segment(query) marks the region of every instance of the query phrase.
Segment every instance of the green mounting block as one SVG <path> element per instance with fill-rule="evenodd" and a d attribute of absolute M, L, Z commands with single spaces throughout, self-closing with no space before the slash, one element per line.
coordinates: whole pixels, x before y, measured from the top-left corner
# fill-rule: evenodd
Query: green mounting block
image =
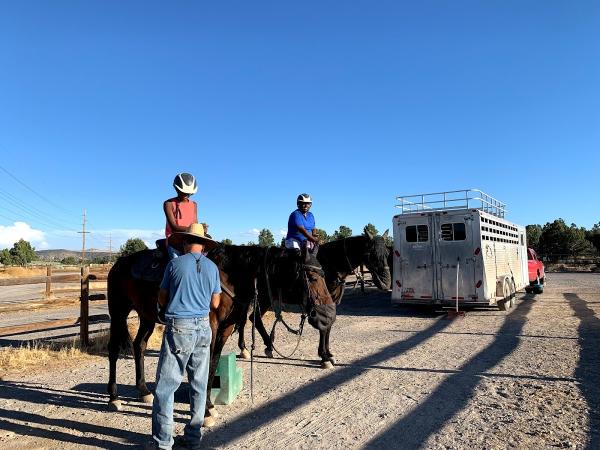
<path fill-rule="evenodd" d="M 243 383 L 243 369 L 236 366 L 236 354 L 233 352 L 221 355 L 216 371 L 211 394 L 211 399 L 214 404 L 227 405 L 233 402 L 241 390 Z"/>

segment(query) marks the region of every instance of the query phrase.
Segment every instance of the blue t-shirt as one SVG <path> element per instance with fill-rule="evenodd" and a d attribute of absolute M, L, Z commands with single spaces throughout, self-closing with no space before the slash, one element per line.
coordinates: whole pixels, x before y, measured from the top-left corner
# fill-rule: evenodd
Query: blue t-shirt
<path fill-rule="evenodd" d="M 302 242 L 307 239 L 298 229 L 299 225 L 300 226 L 304 227 L 306 231 L 310 234 L 312 234 L 312 231 L 315 227 L 315 220 L 313 215 L 310 211 L 306 213 L 306 218 L 300 210 L 294 210 L 290 215 L 288 221 L 288 231 L 286 239 L 295 239 Z"/>
<path fill-rule="evenodd" d="M 221 293 L 219 273 L 217 266 L 210 260 L 200 253 L 189 253 L 170 261 L 167 266 L 160 287 L 169 291 L 169 300 L 164 317 L 175 318 L 203 317 L 208 316 L 212 294 Z"/>

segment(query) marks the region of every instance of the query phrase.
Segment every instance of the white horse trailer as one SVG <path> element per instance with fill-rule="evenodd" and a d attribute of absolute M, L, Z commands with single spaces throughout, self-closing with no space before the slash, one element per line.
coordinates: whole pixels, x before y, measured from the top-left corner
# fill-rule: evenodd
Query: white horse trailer
<path fill-rule="evenodd" d="M 483 306 L 496 305 L 502 310 L 512 307 L 516 292 L 528 285 L 526 235 L 525 228 L 504 219 L 506 205 L 478 190 L 466 190 L 398 197 L 401 213 L 393 217 L 393 230 L 394 238 L 392 304 L 457 304 L 479 305 Z"/>

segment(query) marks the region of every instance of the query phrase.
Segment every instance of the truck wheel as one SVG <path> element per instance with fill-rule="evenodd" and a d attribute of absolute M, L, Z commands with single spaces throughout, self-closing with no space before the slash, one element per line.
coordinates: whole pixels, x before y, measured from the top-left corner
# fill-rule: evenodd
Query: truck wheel
<path fill-rule="evenodd" d="M 544 290 L 544 286 L 543 285 L 540 281 L 539 276 L 536 280 L 536 284 L 533 289 L 534 294 L 542 294 Z"/>

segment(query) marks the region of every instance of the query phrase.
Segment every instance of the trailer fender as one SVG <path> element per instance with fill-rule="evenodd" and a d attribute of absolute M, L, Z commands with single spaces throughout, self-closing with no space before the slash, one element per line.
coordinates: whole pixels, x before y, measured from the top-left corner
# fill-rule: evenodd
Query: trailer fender
<path fill-rule="evenodd" d="M 497 300 L 505 299 L 511 296 L 511 280 L 510 276 L 506 275 L 501 276 L 497 277 L 496 288 L 496 296 Z"/>

